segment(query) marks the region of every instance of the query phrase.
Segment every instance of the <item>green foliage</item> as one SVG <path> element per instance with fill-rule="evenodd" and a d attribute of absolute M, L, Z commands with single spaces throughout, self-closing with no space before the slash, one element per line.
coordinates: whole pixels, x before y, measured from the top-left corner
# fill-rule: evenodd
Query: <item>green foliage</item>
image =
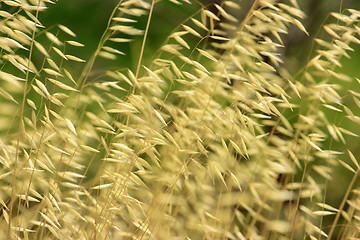
<path fill-rule="evenodd" d="M 315 38 L 313 48 L 305 66 L 296 66 L 297 73 L 288 70 L 290 58 L 285 52 L 287 35 L 294 32 L 294 26 L 305 35 L 307 31 L 301 22 L 305 16 L 295 1 L 257 0 L 251 1 L 229 0 L 204 4 L 198 1 L 180 0 L 159 1 L 121 0 L 113 10 L 105 30 L 91 58 L 86 61 L 75 53 L 85 52 L 87 47 L 76 40 L 76 34 L 65 25 L 43 26 L 40 15 L 54 4 L 51 0 L 1 0 L 0 23 L 1 66 L 0 71 L 0 202 L 1 209 L 0 235 L 7 239 L 329 239 L 337 236 L 342 239 L 358 238 L 360 192 L 356 185 L 360 169 L 356 154 L 360 120 L 360 80 L 341 72 L 343 57 L 348 57 L 355 44 L 360 44 L 360 12 L 353 9 L 331 14 L 329 23 L 323 25 L 322 39 Z M 173 4 L 186 6 L 188 16 L 173 30 L 162 44 L 149 41 L 159 29 L 153 22 L 154 16 Z M 337 166 L 344 166 L 351 175 L 339 202 L 332 206 L 328 201 L 328 191 L 338 181 L 336 173 Z"/>

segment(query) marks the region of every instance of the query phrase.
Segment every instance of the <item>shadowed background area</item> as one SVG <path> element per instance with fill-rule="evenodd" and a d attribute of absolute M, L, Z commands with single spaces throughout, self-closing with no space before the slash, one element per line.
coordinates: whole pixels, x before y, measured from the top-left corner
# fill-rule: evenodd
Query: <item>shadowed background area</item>
<path fill-rule="evenodd" d="M 83 43 L 87 46 L 86 51 L 79 50 L 81 55 L 86 59 L 90 58 L 91 50 L 95 50 L 101 36 L 106 27 L 111 12 L 118 2 L 115 0 L 80 0 L 76 1 L 68 0 L 61 0 L 40 15 L 40 20 L 48 27 L 53 24 L 59 23 L 69 27 L 77 34 L 77 40 Z M 289 66 L 294 61 L 293 65 L 299 66 L 298 61 L 305 61 L 309 53 L 311 45 L 312 38 L 316 35 L 320 25 L 325 21 L 329 13 L 333 11 L 338 12 L 344 9 L 351 8 L 356 9 L 360 9 L 360 1 L 354 0 L 348 0 L 344 1 L 336 0 L 319 0 L 315 1 L 309 0 L 298 1 L 299 6 L 307 15 L 303 23 L 310 35 L 310 38 L 304 35 L 298 30 L 294 28 L 295 34 L 288 34 L 287 50 L 289 59 Z M 167 1 L 160 1 L 156 6 L 151 23 L 149 35 L 147 42 L 147 51 L 156 51 L 161 45 L 172 30 L 198 9 L 199 5 L 195 7 L 195 4 L 179 6 Z M 249 7 L 253 1 L 251 0 L 242 1 L 243 9 L 239 11 L 240 17 Z M 124 67 L 132 67 L 132 61 L 128 57 L 119 62 Z M 136 50 L 138 46 L 131 45 L 126 49 L 120 49 L 126 53 Z M 210 5 L 214 2 L 221 3 L 221 0 L 209 1 L 201 0 L 200 3 L 204 5 Z M 146 22 L 146 17 L 139 18 L 139 26 L 144 26 Z M 217 9 L 213 7 L 211 10 L 216 13 Z"/>

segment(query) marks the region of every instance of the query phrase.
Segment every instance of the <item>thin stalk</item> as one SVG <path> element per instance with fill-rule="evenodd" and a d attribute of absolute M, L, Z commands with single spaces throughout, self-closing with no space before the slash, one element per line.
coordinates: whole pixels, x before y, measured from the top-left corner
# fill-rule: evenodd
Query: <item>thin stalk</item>
<path fill-rule="evenodd" d="M 81 84 L 82 82 L 82 86 L 81 88 L 82 90 L 84 86 L 91 70 L 98 55 L 100 51 L 107 39 L 108 39 L 110 26 L 113 18 L 116 12 L 123 0 L 120 0 L 119 2 L 112 12 L 110 16 L 108 21 L 107 26 L 99 42 L 97 49 L 96 49 L 94 54 L 91 58 L 87 65 L 86 65 L 82 74 L 80 78 L 80 82 L 77 84 Z"/>
<path fill-rule="evenodd" d="M 139 57 L 136 71 L 135 76 L 136 80 L 138 78 L 140 70 L 142 60 L 145 47 L 146 42 L 150 24 L 153 11 L 155 3 L 155 0 L 152 0 L 151 6 L 149 12 L 147 23 L 143 39 L 140 53 Z M 133 93 L 134 91 L 135 87 L 134 89 L 133 87 Z"/>
<path fill-rule="evenodd" d="M 357 170 L 351 181 L 349 185 L 342 201 L 339 208 L 334 221 L 332 225 L 327 239 L 329 240 L 331 239 L 338 221 L 340 217 L 342 211 L 343 211 L 345 204 L 352 189 L 355 183 L 360 172 L 360 169 L 357 169 Z"/>

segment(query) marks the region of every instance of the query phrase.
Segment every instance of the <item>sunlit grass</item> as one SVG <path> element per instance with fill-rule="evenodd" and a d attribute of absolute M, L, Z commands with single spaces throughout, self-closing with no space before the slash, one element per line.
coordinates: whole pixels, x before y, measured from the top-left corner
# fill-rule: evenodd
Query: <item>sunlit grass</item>
<path fill-rule="evenodd" d="M 220 4 L 192 2 L 193 13 L 174 29 L 156 51 L 148 44 L 156 10 L 163 2 L 138 0 L 120 1 L 112 12 L 104 32 L 99 34 L 99 44 L 89 60 L 75 54 L 77 48 L 87 48 L 67 26 L 59 25 L 49 27 L 39 21 L 41 14 L 53 6 L 47 1 L 14 1 L 2 1 L 1 21 L 0 118 L 0 200 L 1 208 L 0 235 L 7 239 L 328 239 L 336 238 L 349 239 L 359 237 L 359 190 L 356 185 L 360 169 L 355 150 L 359 140 L 360 79 L 343 73 L 342 64 L 358 42 L 360 12 L 352 9 L 330 15 L 331 23 L 322 25 L 321 35 L 324 40 L 316 39 L 305 66 L 297 66 L 297 74 L 287 70 L 283 50 L 288 29 L 296 27 L 305 37 L 308 33 L 301 22 L 305 15 L 294 0 L 283 3 L 271 0 L 254 0 L 245 11 L 241 1 L 224 1 Z M 347 170 L 349 175 L 337 206 L 328 202 L 327 195 L 338 181 L 336 171 L 340 166 Z M 172 0 L 170 4 L 187 5 L 188 1 Z M 132 63 L 122 66 L 116 62 L 120 58 Z"/>

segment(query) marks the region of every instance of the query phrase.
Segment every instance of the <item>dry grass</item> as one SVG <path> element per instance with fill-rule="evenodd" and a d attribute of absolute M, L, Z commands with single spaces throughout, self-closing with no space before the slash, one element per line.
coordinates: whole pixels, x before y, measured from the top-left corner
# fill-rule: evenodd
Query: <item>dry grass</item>
<path fill-rule="evenodd" d="M 360 80 L 339 72 L 342 57 L 348 57 L 353 45 L 360 43 L 360 11 L 352 10 L 332 14 L 333 23 L 324 25 L 325 40 L 315 39 L 312 54 L 307 63 L 295 76 L 287 71 L 282 52 L 284 38 L 292 25 L 308 34 L 301 22 L 305 15 L 297 6 L 296 0 L 280 3 L 274 0 L 254 0 L 244 16 L 240 16 L 242 3 L 232 0 L 206 6 L 192 0 L 199 10 L 175 28 L 149 64 L 143 61 L 149 29 L 154 10 L 161 1 L 121 0 L 109 19 L 108 25 L 92 58 L 86 62 L 68 51 L 69 47 L 83 47 L 71 30 L 62 25 L 49 30 L 39 22 L 39 16 L 51 1 L 39 0 L 10 0 L 0 2 L 8 11 L 1 11 L 0 128 L 0 202 L 1 208 L 0 239 L 337 239 L 359 239 L 360 190 L 356 187 L 360 166 L 345 139 L 359 141 Z M 98 58 L 115 59 L 124 43 L 131 41 L 138 35 L 142 36 L 135 69 L 103 70 L 97 81 L 89 81 Z M 336 167 L 341 164 L 353 175 L 339 206 L 327 205 L 326 194 Z M 73 78 L 72 64 L 84 64 L 81 77 Z M 133 24 L 140 16 L 147 16 L 147 23 L 139 30 Z M 171 0 L 175 4 L 189 4 L 186 0 Z M 342 122 L 331 120 L 334 112 Z M 345 89 L 351 81 L 354 89 Z"/>

